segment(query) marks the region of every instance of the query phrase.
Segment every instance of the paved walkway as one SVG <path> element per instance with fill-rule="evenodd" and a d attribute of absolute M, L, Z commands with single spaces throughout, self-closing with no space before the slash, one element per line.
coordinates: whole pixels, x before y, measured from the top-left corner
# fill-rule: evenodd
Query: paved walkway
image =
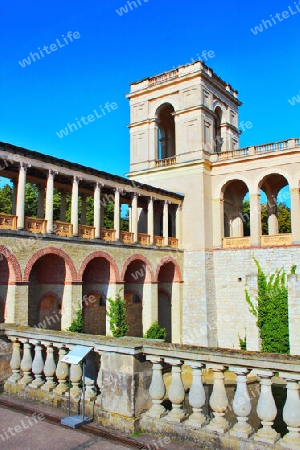
<path fill-rule="evenodd" d="M 110 436 L 106 435 L 108 430 L 100 426 L 96 422 L 76 430 L 60 425 L 60 419 L 66 416 L 66 412 L 58 409 L 2 394 L 0 397 L 0 450 L 86 450 L 126 450 L 130 449 L 159 450 L 199 450 L 201 447 L 174 441 L 169 442 L 164 444 L 161 438 L 143 433 L 135 437 L 123 435 L 118 432 L 109 431 Z"/>

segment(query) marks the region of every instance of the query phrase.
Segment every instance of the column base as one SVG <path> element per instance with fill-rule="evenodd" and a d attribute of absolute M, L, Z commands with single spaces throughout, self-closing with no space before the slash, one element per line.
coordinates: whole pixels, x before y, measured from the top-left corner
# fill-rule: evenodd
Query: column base
<path fill-rule="evenodd" d="M 187 414 L 182 410 L 176 410 L 172 409 L 162 420 L 180 423 L 187 419 Z"/>
<path fill-rule="evenodd" d="M 215 417 L 205 428 L 205 430 L 219 434 L 224 434 L 228 431 L 230 427 L 229 424 L 225 418 L 221 417 Z"/>
<path fill-rule="evenodd" d="M 153 405 L 150 409 L 150 410 L 145 413 L 146 416 L 159 419 L 167 415 L 167 410 L 161 405 Z"/>
<path fill-rule="evenodd" d="M 265 443 L 274 445 L 280 438 L 281 437 L 271 426 L 274 423 L 270 423 L 270 427 L 270 428 L 267 429 L 263 428 L 259 429 L 257 433 L 254 436 L 254 441 L 259 442 L 263 442 Z M 263 421 L 261 425 L 264 425 Z"/>

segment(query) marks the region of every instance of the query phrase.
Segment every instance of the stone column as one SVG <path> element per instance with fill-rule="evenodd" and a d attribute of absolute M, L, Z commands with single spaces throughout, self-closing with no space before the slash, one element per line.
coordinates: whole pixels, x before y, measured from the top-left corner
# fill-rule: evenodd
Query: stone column
<path fill-rule="evenodd" d="M 168 215 L 168 207 L 170 203 L 169 201 L 165 200 L 163 204 L 163 229 L 164 245 L 167 246 L 168 246 L 168 224 L 169 220 Z"/>
<path fill-rule="evenodd" d="M 45 218 L 44 217 L 44 211 L 45 193 L 45 187 L 42 185 L 38 185 L 38 200 L 37 213 L 37 217 L 41 219 Z"/>
<path fill-rule="evenodd" d="M 278 224 L 277 209 L 277 205 L 275 200 L 273 197 L 270 199 L 268 199 L 268 234 L 271 235 L 276 235 L 279 233 Z"/>
<path fill-rule="evenodd" d="M 210 431 L 216 432 L 218 434 L 224 434 L 229 428 L 229 424 L 225 418 L 225 414 L 228 404 L 228 400 L 226 392 L 224 379 L 225 379 L 224 373 L 227 367 L 214 365 L 209 365 L 208 368 L 212 368 L 214 373 L 214 381 L 213 390 L 210 399 L 210 405 L 213 411 L 215 417 L 209 424 L 206 428 Z"/>
<path fill-rule="evenodd" d="M 246 368 L 234 367 L 230 367 L 229 370 L 233 372 L 237 375 L 236 380 L 237 385 L 233 403 L 233 409 L 238 421 L 230 431 L 230 435 L 241 438 L 247 439 L 252 433 L 252 427 L 247 423 L 251 410 L 251 400 L 248 392 L 247 385 L 247 375 L 250 371 Z"/>
<path fill-rule="evenodd" d="M 187 417 L 183 409 L 183 403 L 185 395 L 184 386 L 182 380 L 181 372 L 183 363 L 183 361 L 177 359 L 169 358 L 165 358 L 165 362 L 172 366 L 172 379 L 171 384 L 169 388 L 168 395 L 169 399 L 172 403 L 172 410 L 168 414 L 165 419 L 166 420 L 174 422 L 181 422 Z"/>
<path fill-rule="evenodd" d="M 101 189 L 103 185 L 103 184 L 96 182 L 94 188 L 94 220 L 95 234 L 95 238 L 98 239 L 101 237 Z"/>
<path fill-rule="evenodd" d="M 152 363 L 152 379 L 151 384 L 149 390 L 149 394 L 151 397 L 153 403 L 149 411 L 147 411 L 146 415 L 151 417 L 160 418 L 164 416 L 167 412 L 162 404 L 166 391 L 162 373 L 162 365 L 163 359 L 159 357 L 153 356 L 147 356 L 146 359 Z"/>
<path fill-rule="evenodd" d="M 135 193 L 133 194 L 132 203 L 132 212 L 131 216 L 132 226 L 132 231 L 134 235 L 134 243 L 137 243 L 138 241 L 138 207 L 137 209 L 138 198 L 139 194 Z"/>
<path fill-rule="evenodd" d="M 193 409 L 193 412 L 189 418 L 187 424 L 197 428 L 201 428 L 206 422 L 206 418 L 202 411 L 203 407 L 205 403 L 205 392 L 202 381 L 202 364 L 197 361 L 186 361 L 192 369 L 193 378 L 192 385 L 189 394 L 189 402 Z"/>
<path fill-rule="evenodd" d="M 66 201 L 67 191 L 65 190 L 61 190 L 61 197 L 60 214 L 60 221 L 62 222 L 66 222 Z"/>
<path fill-rule="evenodd" d="M 300 408 L 299 387 L 298 383 L 300 379 L 299 375 L 295 375 L 286 373 L 279 373 L 280 376 L 286 379 L 287 383 L 287 397 L 285 405 L 283 411 L 283 419 L 286 424 L 288 428 L 288 432 L 279 442 L 282 448 L 291 449 L 300 449 Z"/>
<path fill-rule="evenodd" d="M 182 343 L 182 283 L 178 282 L 173 282 L 172 289 L 172 305 L 171 309 L 172 331 L 172 343 Z"/>
<path fill-rule="evenodd" d="M 79 181 L 82 181 L 81 180 L 78 176 L 74 176 L 73 181 L 72 189 L 71 210 L 71 222 L 73 226 L 73 236 L 78 236 L 78 197 Z"/>
<path fill-rule="evenodd" d="M 143 306 L 142 313 L 143 333 L 145 333 L 154 322 L 158 320 L 158 283 L 155 282 L 153 283 L 144 284 L 143 293 Z"/>
<path fill-rule="evenodd" d="M 54 182 L 54 178 L 57 173 L 52 170 L 49 170 L 47 177 L 46 198 L 46 211 L 45 218 L 47 222 L 47 228 L 46 226 L 47 233 L 53 233 L 53 198 Z"/>
<path fill-rule="evenodd" d="M 81 219 L 80 221 L 81 225 L 85 225 L 86 223 L 86 201 L 87 197 L 86 194 L 81 194 Z"/>
<path fill-rule="evenodd" d="M 300 244 L 300 201 L 299 188 L 295 188 L 297 189 L 291 189 L 290 191 L 291 203 L 291 215 L 292 235 L 292 243 L 295 244 Z"/>
<path fill-rule="evenodd" d="M 257 375 L 261 378 L 260 382 L 261 386 L 261 390 L 258 402 L 257 409 L 257 414 L 261 421 L 262 426 L 254 436 L 254 441 L 262 442 L 274 445 L 281 436 L 272 428 L 272 426 L 277 415 L 277 410 L 275 402 L 273 396 L 271 388 L 272 383 L 271 379 L 274 374 L 273 372 L 263 371 L 265 372 L 257 372 Z"/>
<path fill-rule="evenodd" d="M 213 247 L 216 248 L 222 248 L 222 239 L 224 236 L 224 201 L 218 198 L 219 199 L 213 199 L 212 201 L 213 219 Z"/>
<path fill-rule="evenodd" d="M 118 241 L 120 240 L 120 195 L 121 189 L 119 188 L 117 188 L 113 191 L 115 192 L 114 199 L 114 228 L 116 233 L 115 234 L 115 240 Z"/>
<path fill-rule="evenodd" d="M 25 198 L 26 176 L 27 170 L 30 166 L 31 165 L 21 162 L 20 165 L 19 176 L 18 181 L 17 202 L 16 210 L 17 222 L 17 228 L 20 229 L 24 229 L 25 219 Z"/>
<path fill-rule="evenodd" d="M 151 195 L 148 199 L 148 203 L 147 222 L 147 232 L 149 236 L 150 234 L 150 245 L 153 245 L 154 241 L 154 199 Z"/>
<path fill-rule="evenodd" d="M 179 248 L 182 241 L 182 204 L 178 205 L 177 204 L 176 215 L 176 237 L 178 240 L 178 246 Z"/>
<path fill-rule="evenodd" d="M 250 228 L 251 242 L 251 246 L 260 246 L 260 237 L 262 232 L 261 229 L 261 214 L 260 195 L 258 194 L 250 194 Z"/>
<path fill-rule="evenodd" d="M 11 180 L 13 184 L 13 190 L 12 207 L 12 215 L 16 215 L 16 211 L 17 197 L 18 184 L 16 179 L 12 180 Z"/>

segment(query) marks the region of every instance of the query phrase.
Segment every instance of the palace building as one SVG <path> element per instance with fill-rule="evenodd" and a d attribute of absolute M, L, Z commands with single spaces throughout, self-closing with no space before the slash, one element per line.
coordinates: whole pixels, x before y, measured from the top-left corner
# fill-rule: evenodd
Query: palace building
<path fill-rule="evenodd" d="M 151 78 L 132 83 L 128 97 L 130 105 L 130 168 L 127 179 L 8 144 L 0 143 L 1 175 L 12 181 L 14 194 L 11 214 L 0 212 L 0 321 L 60 330 L 69 327 L 78 305 L 82 304 L 86 333 L 109 334 L 109 321 L 105 314 L 107 297 L 114 297 L 121 288 L 126 301 L 129 336 L 141 336 L 155 320 L 167 328 L 169 342 L 239 349 L 239 337 L 247 336 L 247 350 L 258 350 L 260 345 L 256 319 L 249 311 L 245 298 L 245 286 L 254 302 L 257 282 L 256 258 L 268 274 L 283 266 L 287 271 L 300 260 L 300 200 L 299 191 L 300 169 L 300 138 L 292 138 L 269 144 L 239 148 L 238 109 L 241 104 L 237 92 L 200 60 Z M 299 282 L 289 285 L 289 304 L 291 353 L 299 354 L 300 344 L 297 334 L 300 318 Z M 278 206 L 284 196 L 289 195 L 291 210 L 291 233 L 281 233 L 278 220 Z M 25 188 L 27 182 L 38 186 L 38 206 L 34 217 L 25 217 Z M 108 198 L 114 202 L 114 228 L 106 229 L 103 224 L 104 206 Z M 124 203 L 129 206 L 129 231 L 122 231 L 120 225 L 120 208 Z M 262 234 L 261 195 L 266 198 L 268 210 L 268 234 Z M 59 191 L 61 215 L 59 221 L 53 221 L 53 190 Z M 86 225 L 86 205 L 90 196 L 93 200 L 94 218 L 92 225 Z M 71 218 L 66 220 L 66 197 L 71 196 Z M 249 199 L 250 213 L 245 215 L 242 203 Z M 79 203 L 82 215 L 78 219 Z"/>

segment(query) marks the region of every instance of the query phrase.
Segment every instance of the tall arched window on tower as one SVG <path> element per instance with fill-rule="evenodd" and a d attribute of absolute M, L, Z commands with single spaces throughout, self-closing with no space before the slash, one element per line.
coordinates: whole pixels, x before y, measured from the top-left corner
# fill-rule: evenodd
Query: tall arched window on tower
<path fill-rule="evenodd" d="M 215 108 L 214 119 L 214 144 L 215 152 L 220 153 L 222 148 L 223 141 L 221 135 L 221 129 L 222 115 L 222 111 L 220 107 Z"/>
<path fill-rule="evenodd" d="M 174 109 L 172 105 L 167 103 L 161 106 L 157 112 L 158 132 L 158 146 L 157 159 L 163 159 L 171 157 L 175 155 L 175 122 L 173 112 L 174 114 Z"/>

